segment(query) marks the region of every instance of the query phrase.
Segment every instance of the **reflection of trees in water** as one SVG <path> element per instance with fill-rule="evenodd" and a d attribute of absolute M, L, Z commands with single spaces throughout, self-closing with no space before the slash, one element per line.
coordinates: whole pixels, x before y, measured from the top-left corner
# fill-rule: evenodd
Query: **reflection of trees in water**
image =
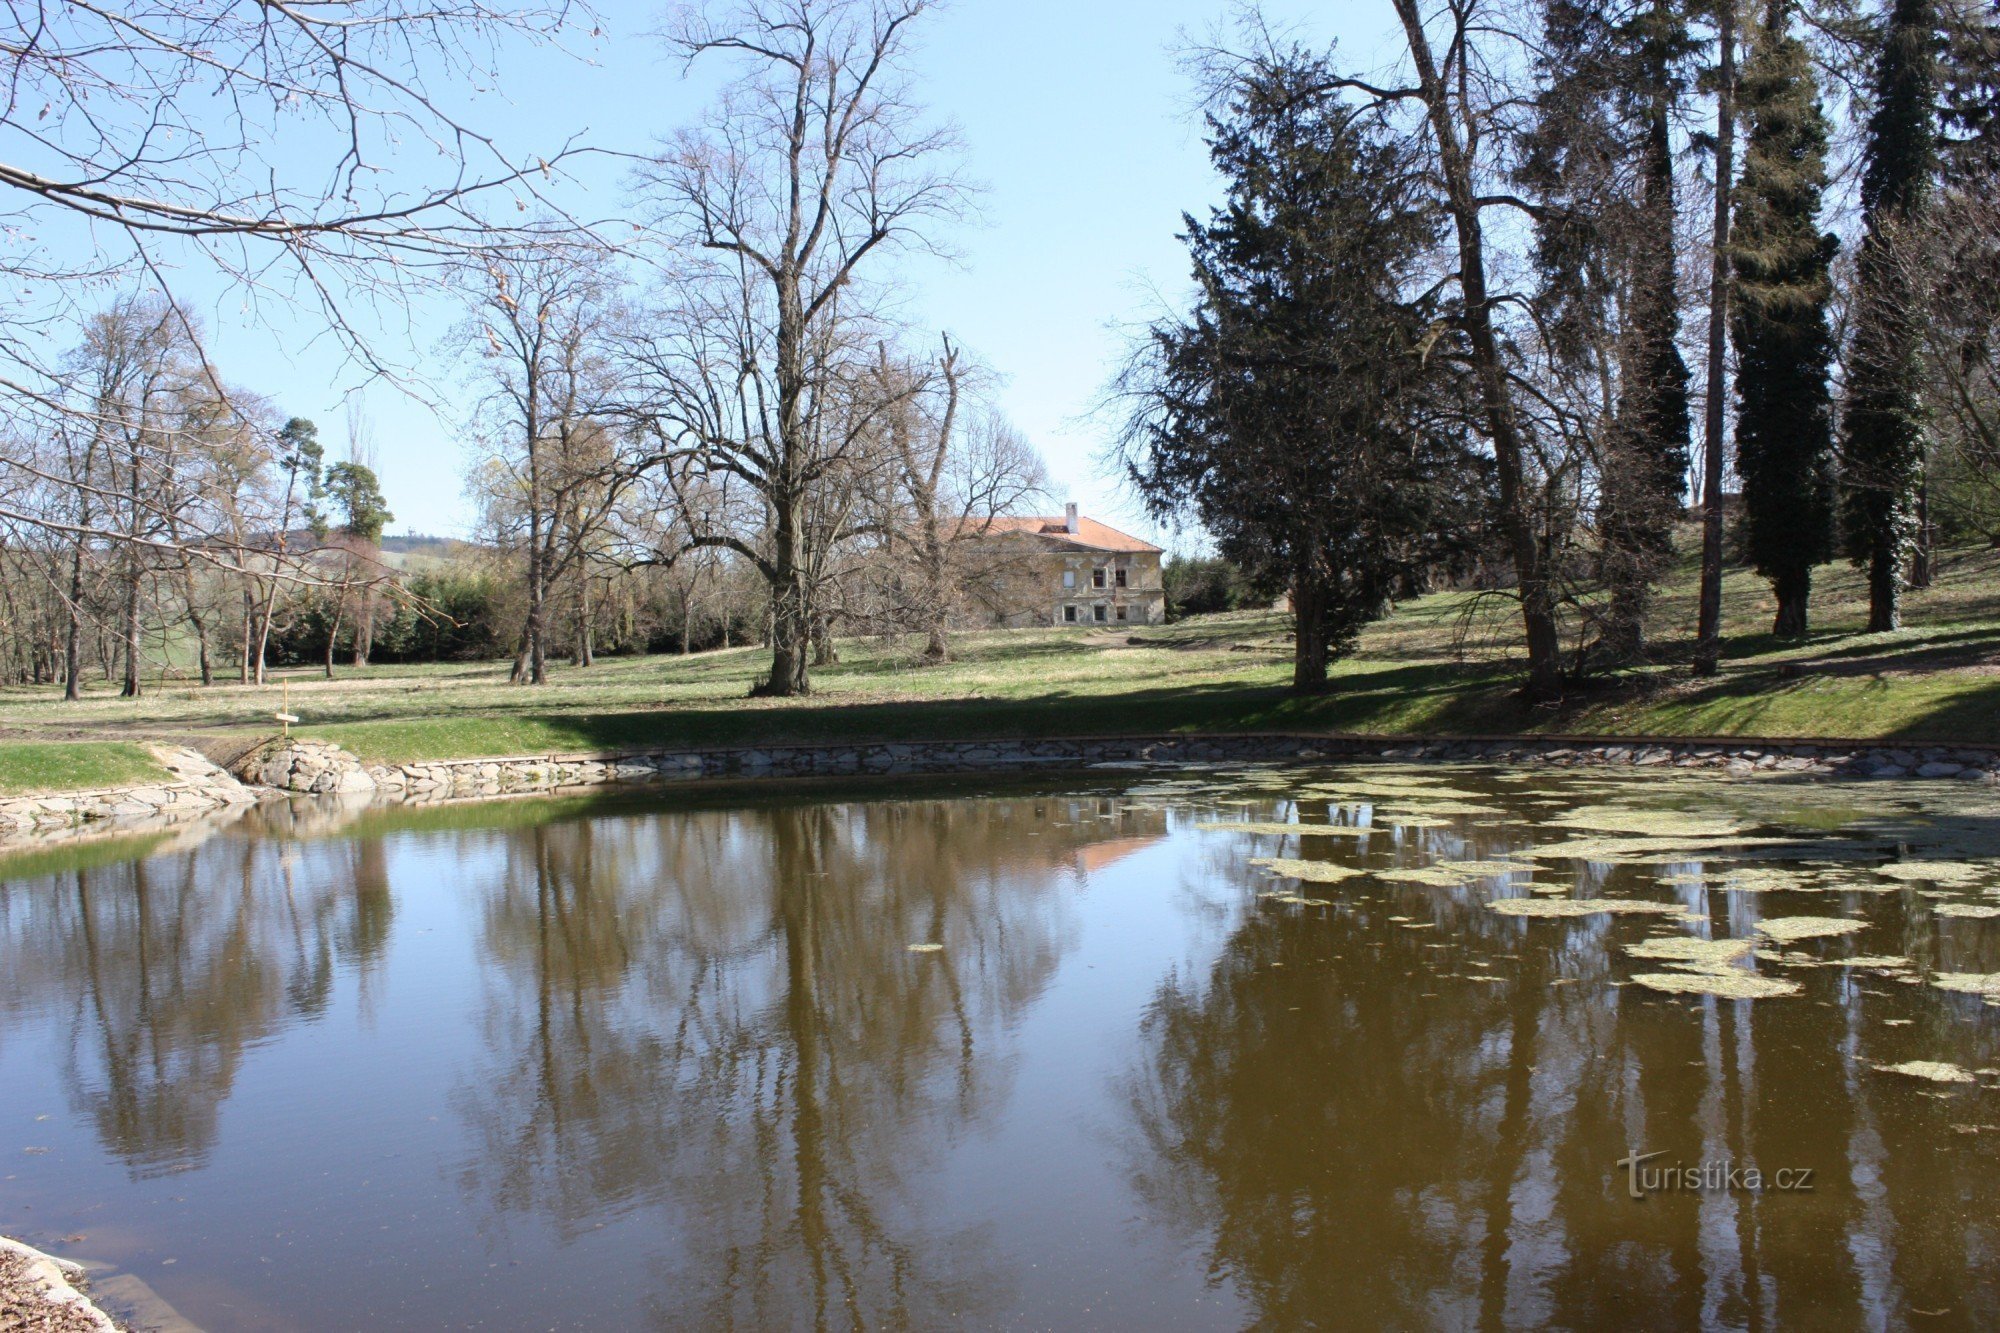
<path fill-rule="evenodd" d="M 677 1300 L 654 1313 L 667 1322 L 771 1326 L 921 1324 L 990 1307 L 1004 1295 L 973 1234 L 946 1234 L 926 1223 L 918 1183 L 944 1141 L 974 1124 L 1003 1092 L 1007 1064 L 996 1052 L 998 1035 L 1046 983 L 1068 941 L 1053 853 L 1117 833 L 1117 824 L 1074 824 L 1061 800 L 791 806 L 569 823 L 526 830 L 508 841 L 505 869 L 485 893 L 484 945 L 492 958 L 485 1024 L 494 1066 L 462 1100 L 480 1143 L 464 1178 L 506 1210 L 537 1212 L 571 1234 L 626 1208 L 657 1204 L 675 1215 Z M 914 943 L 941 943 L 941 952 L 910 953 Z"/>
<path fill-rule="evenodd" d="M 1153 1216 L 1204 1248 L 1213 1278 L 1230 1283 L 1265 1325 L 1292 1327 L 1363 1320 L 1379 1326 L 1745 1326 L 1786 1322 L 1882 1326 L 1908 1307 L 1947 1308 L 1976 1322 L 2000 1316 L 2000 1293 L 1991 1288 L 1996 1164 L 1969 1147 L 1951 1153 L 1950 1113 L 1870 1066 L 1907 1057 L 1907 1045 L 1860 996 L 1891 984 L 1821 973 L 1836 1003 L 1683 1001 L 1612 989 L 1609 926 L 1449 920 L 1437 931 L 1402 931 L 1386 921 L 1426 895 L 1410 893 L 1355 900 L 1351 915 L 1252 908 L 1205 974 L 1168 978 L 1147 1013 L 1141 1062 L 1129 1078 L 1131 1179 Z M 1813 1196 L 1712 1193 L 1630 1202 L 1615 1163 L 1635 1147 L 1673 1161 L 1816 1167 L 1822 1184 Z M 1992 1060 L 1994 1042 L 1941 1019 L 1930 1046 L 1972 1063 Z M 1438 976 L 1508 952 L 1502 986 Z M 1903 904 L 1875 898 L 1853 904 L 1890 936 L 1902 925 Z M 1917 995 L 1924 1012 L 1954 1005 Z"/>
<path fill-rule="evenodd" d="M 247 1047 L 291 1020 L 323 1014 L 340 964 L 367 966 L 382 954 L 394 913 L 380 843 L 328 844 L 299 849 L 247 839 L 219 838 L 147 859 L 86 868 L 0 886 L 0 1010 L 30 1004 L 67 1014 L 69 1031 L 61 1069 L 74 1107 L 94 1123 L 105 1147 L 141 1175 L 198 1163 L 214 1144 L 220 1104 L 227 1097 Z"/>

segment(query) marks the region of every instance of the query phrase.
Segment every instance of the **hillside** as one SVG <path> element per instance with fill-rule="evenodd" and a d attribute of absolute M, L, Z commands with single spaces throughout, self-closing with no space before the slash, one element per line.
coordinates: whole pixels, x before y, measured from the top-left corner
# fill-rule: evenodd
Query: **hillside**
<path fill-rule="evenodd" d="M 834 739 L 1290 728 L 1386 733 L 1488 734 L 1530 732 L 1886 738 L 2000 742 L 2000 551 L 1951 553 L 1934 588 L 1910 595 L 1908 629 L 1867 636 L 1860 578 L 1842 566 L 1822 571 L 1813 637 L 1787 646 L 1767 637 L 1770 600 L 1761 580 L 1737 570 L 1727 580 L 1728 645 L 1722 674 L 1698 683 L 1678 664 L 1689 645 L 1672 637 L 1656 643 L 1659 665 L 1593 686 L 1559 709 L 1527 709 L 1515 695 L 1514 622 L 1505 599 L 1453 592 L 1419 599 L 1371 628 L 1326 695 L 1300 699 L 1285 692 L 1289 649 L 1281 616 L 1265 611 L 1204 617 L 1134 633 L 1063 630 L 998 631 L 961 636 L 955 663 L 930 669 L 914 665 L 909 644 L 843 640 L 841 662 L 815 672 L 816 695 L 799 701 L 751 700 L 744 697 L 767 660 L 756 647 L 681 657 L 610 658 L 587 670 L 556 664 L 552 684 L 536 691 L 507 685 L 505 663 L 373 668 L 327 681 L 308 671 L 291 672 L 290 706 L 305 733 L 334 741 L 370 760 Z M 0 790 L 21 791 L 131 780 L 139 740 L 182 739 L 222 755 L 272 731 L 281 690 L 161 682 L 141 701 L 123 701 L 105 687 L 68 706 L 51 689 L 0 689 Z M 1693 623 L 1693 568 L 1686 565 L 1660 598 L 1658 624 Z"/>

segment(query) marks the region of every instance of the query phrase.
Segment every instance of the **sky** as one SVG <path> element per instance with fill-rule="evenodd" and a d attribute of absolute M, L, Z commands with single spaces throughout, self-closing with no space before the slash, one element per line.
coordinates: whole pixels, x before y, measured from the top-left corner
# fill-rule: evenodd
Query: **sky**
<path fill-rule="evenodd" d="M 1176 238 L 1184 211 L 1201 212 L 1220 198 L 1179 52 L 1227 17 L 1231 0 L 959 0 L 926 18 L 912 62 L 914 92 L 933 115 L 961 127 L 966 175 L 984 186 L 980 221 L 945 234 L 958 259 L 901 263 L 898 272 L 907 311 L 919 328 L 949 334 L 997 373 L 997 405 L 1025 432 L 1049 466 L 1052 511 L 1074 499 L 1085 512 L 1178 549 L 1193 549 L 1200 536 L 1163 531 L 1150 524 L 1105 461 L 1109 424 L 1093 410 L 1134 329 L 1188 293 L 1186 253 Z M 502 52 L 500 92 L 473 101 L 472 118 L 517 156 L 547 151 L 574 135 L 601 146 L 634 153 L 699 116 L 722 69 L 688 80 L 654 37 L 662 7 L 639 0 L 605 0 L 601 38 L 576 44 L 574 57 L 532 50 Z M 378 472 L 396 519 L 389 531 L 467 536 L 474 516 L 464 493 L 463 400 L 437 409 L 378 383 L 362 394 Z M 231 380 L 270 396 L 285 414 L 313 417 L 333 455 L 346 440 L 345 396 L 360 378 L 327 341 L 277 319 L 251 324 L 219 305 L 210 317 L 212 353 Z M 1338 40 L 1344 63 L 1371 70 L 1394 53 L 1387 0 L 1272 0 L 1266 14 L 1315 44 Z M 462 312 L 442 297 L 384 340 L 405 358 L 437 366 L 439 343 Z M 569 187 L 565 202 L 584 215 L 617 216 L 623 207 L 616 171 L 599 171 Z"/>

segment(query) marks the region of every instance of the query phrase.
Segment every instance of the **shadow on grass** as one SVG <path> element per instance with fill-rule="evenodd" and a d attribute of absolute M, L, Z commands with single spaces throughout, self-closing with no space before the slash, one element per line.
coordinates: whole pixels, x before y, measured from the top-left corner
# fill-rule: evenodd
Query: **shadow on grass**
<path fill-rule="evenodd" d="M 1223 682 L 1158 686 L 1105 694 L 1050 692 L 1026 698 L 977 698 L 879 702 L 818 702 L 721 708 L 522 713 L 503 718 L 400 719 L 331 725 L 315 732 L 373 757 L 403 759 L 504 753 L 615 752 L 687 747 L 874 741 L 1007 738 L 1273 729 L 1373 732 L 1502 732 L 1525 722 L 1510 676 L 1431 663 L 1338 676 L 1328 693 L 1296 696 L 1279 686 Z"/>
<path fill-rule="evenodd" d="M 1893 738 L 1944 742 L 1991 743 L 2000 737 L 2000 673 L 1982 678 L 1976 686 L 1941 703 L 1935 708 L 1888 734 Z"/>

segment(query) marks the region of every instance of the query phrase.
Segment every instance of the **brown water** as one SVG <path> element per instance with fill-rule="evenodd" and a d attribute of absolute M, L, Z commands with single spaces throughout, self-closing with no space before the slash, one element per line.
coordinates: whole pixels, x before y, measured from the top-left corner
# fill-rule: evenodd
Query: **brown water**
<path fill-rule="evenodd" d="M 319 831 L 307 806 L 156 846 L 0 864 L 0 1152 L 0 1231 L 138 1278 L 202 1329 L 766 1327 L 1996 1327 L 2000 1316 L 2000 1000 L 1939 988 L 2000 970 L 2000 800 L 1958 783 L 1850 786 L 1379 767 L 1372 770 L 1105 772 L 1025 783 L 912 783 L 652 802 L 518 803 L 383 815 Z M 1649 938 L 1757 938 L 1763 920 L 1851 917 L 1858 932 L 1765 947 L 1724 970 L 1799 983 L 1799 994 L 1751 1001 L 1655 992 L 1634 975 L 1705 976 L 1623 953 Z M 1679 914 L 1515 919 L 1485 905 L 1508 896 L 1678 903 Z M 1662 1167 L 1756 1167 L 1765 1188 L 1676 1189 Z M 1316 885 L 1250 863 L 1269 856 L 1326 860 L 1370 872 Z M 1548 848 L 1521 867 L 1396 880 L 1382 874 Z M 1365 823 L 1367 836 L 1243 833 L 1206 822 Z M 1920 1059 L 1955 1066 L 1950 1083 L 1881 1068 Z"/>

